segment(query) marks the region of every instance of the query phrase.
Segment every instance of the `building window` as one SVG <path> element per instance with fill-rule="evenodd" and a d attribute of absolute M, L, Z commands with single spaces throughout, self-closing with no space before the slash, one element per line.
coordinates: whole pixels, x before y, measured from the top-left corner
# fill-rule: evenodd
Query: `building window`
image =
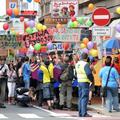
<path fill-rule="evenodd" d="M 51 13 L 50 12 L 50 3 L 46 3 L 45 6 L 45 14 Z"/>

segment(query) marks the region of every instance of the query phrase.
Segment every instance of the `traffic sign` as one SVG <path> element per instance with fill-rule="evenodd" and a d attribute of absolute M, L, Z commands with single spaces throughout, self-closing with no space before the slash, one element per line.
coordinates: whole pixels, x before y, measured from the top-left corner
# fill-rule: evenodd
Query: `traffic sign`
<path fill-rule="evenodd" d="M 109 24 L 110 20 L 111 20 L 111 16 L 109 11 L 105 8 L 102 7 L 97 9 L 93 12 L 92 16 L 92 20 L 94 23 L 95 24 L 99 26 L 104 26 L 108 24 Z"/>
<path fill-rule="evenodd" d="M 111 31 L 110 27 L 93 27 L 92 30 L 92 36 L 111 36 Z"/>

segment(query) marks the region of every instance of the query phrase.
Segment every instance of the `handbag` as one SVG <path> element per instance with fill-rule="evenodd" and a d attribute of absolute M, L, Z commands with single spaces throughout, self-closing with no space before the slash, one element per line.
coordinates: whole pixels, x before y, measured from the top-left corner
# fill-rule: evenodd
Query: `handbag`
<path fill-rule="evenodd" d="M 113 68 L 111 67 L 108 74 L 106 84 L 103 88 L 102 86 L 101 93 L 102 98 L 103 97 L 107 97 L 107 91 L 108 87 L 107 87 L 109 79 L 111 69 Z"/>

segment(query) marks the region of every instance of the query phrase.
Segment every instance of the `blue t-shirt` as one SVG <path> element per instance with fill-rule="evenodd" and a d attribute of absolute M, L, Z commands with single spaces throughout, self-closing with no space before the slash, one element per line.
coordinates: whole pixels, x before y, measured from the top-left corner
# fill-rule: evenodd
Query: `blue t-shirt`
<path fill-rule="evenodd" d="M 113 67 L 110 72 L 109 80 L 107 86 L 110 87 L 114 88 L 118 87 L 118 83 L 117 80 L 119 79 L 119 75 L 116 69 Z M 106 84 L 107 78 L 110 68 L 109 66 L 107 66 L 103 67 L 100 71 L 99 76 L 102 80 L 102 86 L 105 86 Z"/>
<path fill-rule="evenodd" d="M 28 63 L 24 63 L 23 66 L 23 80 L 30 80 L 30 64 Z"/>

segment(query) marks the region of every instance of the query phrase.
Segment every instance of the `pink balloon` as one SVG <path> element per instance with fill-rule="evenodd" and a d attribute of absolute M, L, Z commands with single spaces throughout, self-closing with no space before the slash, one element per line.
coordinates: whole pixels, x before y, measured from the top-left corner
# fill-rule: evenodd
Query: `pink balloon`
<path fill-rule="evenodd" d="M 12 12 L 13 13 L 11 8 L 10 8 L 8 9 L 7 10 L 7 15 L 12 16 Z"/>
<path fill-rule="evenodd" d="M 29 26 L 32 28 L 35 27 L 35 21 L 34 20 L 30 20 L 29 22 Z"/>

